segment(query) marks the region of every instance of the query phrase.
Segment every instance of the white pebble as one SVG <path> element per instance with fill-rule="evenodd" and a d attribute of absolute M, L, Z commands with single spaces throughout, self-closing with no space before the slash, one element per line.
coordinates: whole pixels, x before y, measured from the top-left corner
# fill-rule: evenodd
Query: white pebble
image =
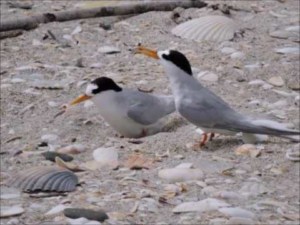
<path fill-rule="evenodd" d="M 228 207 L 224 208 L 221 208 L 217 210 L 222 213 L 228 217 L 239 217 L 252 219 L 255 218 L 255 214 L 250 211 L 237 207 Z"/>
<path fill-rule="evenodd" d="M 65 205 L 58 205 L 54 207 L 45 214 L 46 215 L 52 215 L 57 214 L 63 211 L 66 207 Z"/>
<path fill-rule="evenodd" d="M 245 54 L 241 52 L 235 52 L 233 53 L 229 56 L 233 59 L 241 59 L 245 57 Z"/>
<path fill-rule="evenodd" d="M 176 206 L 173 210 L 174 213 L 189 212 L 204 212 L 217 210 L 222 207 L 226 207 L 230 206 L 229 204 L 223 201 L 216 199 L 212 198 L 208 198 L 197 202 L 185 202 L 180 204 Z"/>
<path fill-rule="evenodd" d="M 172 168 L 170 169 L 164 169 L 159 171 L 158 174 L 158 175 L 160 178 L 169 182 L 180 182 L 194 180 L 198 180 L 203 178 L 203 173 L 200 169 L 196 169 L 178 168 Z"/>

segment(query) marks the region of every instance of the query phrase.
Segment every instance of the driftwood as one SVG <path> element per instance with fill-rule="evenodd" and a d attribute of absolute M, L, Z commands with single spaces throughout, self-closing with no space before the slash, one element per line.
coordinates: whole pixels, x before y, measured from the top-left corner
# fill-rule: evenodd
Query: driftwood
<path fill-rule="evenodd" d="M 101 7 L 89 9 L 68 10 L 68 11 L 55 12 L 38 14 L 32 16 L 0 21 L 0 31 L 8 31 L 18 29 L 24 29 L 26 30 L 36 28 L 39 24 L 44 23 L 54 22 L 56 21 L 60 22 L 74 20 L 79 19 L 99 17 L 112 16 L 122 15 L 137 14 L 144 13 L 150 11 L 170 11 L 178 7 L 186 8 L 195 7 L 200 8 L 208 5 L 200 0 L 176 0 L 171 1 L 164 1 L 150 2 L 130 4 L 124 5 L 105 7 Z"/>

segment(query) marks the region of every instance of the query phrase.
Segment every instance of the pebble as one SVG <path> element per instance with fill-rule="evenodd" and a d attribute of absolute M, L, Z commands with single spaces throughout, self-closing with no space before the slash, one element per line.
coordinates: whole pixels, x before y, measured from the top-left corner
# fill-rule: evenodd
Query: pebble
<path fill-rule="evenodd" d="M 11 81 L 11 83 L 22 83 L 27 82 L 23 79 L 19 78 L 12 78 Z"/>
<path fill-rule="evenodd" d="M 219 76 L 211 72 L 207 71 L 204 71 L 197 74 L 197 79 L 199 80 L 211 82 L 217 82 L 219 78 L 217 77 Z"/>
<path fill-rule="evenodd" d="M 43 152 L 42 154 L 45 158 L 45 159 L 50 161 L 55 162 L 55 158 L 58 157 L 62 159 L 63 161 L 68 162 L 72 161 L 73 159 L 73 157 L 69 155 L 56 152 L 52 152 L 48 151 L 47 152 Z"/>
<path fill-rule="evenodd" d="M 270 188 L 267 188 L 262 184 L 258 182 L 246 182 L 238 192 L 245 196 L 257 196 L 268 193 L 270 192 Z"/>
<path fill-rule="evenodd" d="M 79 154 L 87 150 L 87 149 L 84 145 L 80 144 L 73 144 L 75 145 L 71 145 L 63 147 L 55 151 L 59 152 L 57 153 L 68 154 Z"/>
<path fill-rule="evenodd" d="M 101 225 L 101 223 L 97 221 L 91 220 L 87 222 L 83 225 Z"/>
<path fill-rule="evenodd" d="M 21 196 L 21 194 L 20 190 L 10 187 L 9 188 L 5 187 L 1 187 L 1 191 L 0 198 L 2 200 L 6 200 L 20 198 Z"/>
<path fill-rule="evenodd" d="M 298 82 L 292 82 L 288 83 L 288 85 L 289 89 L 296 90 L 294 91 L 299 91 L 300 89 L 300 83 Z"/>
<path fill-rule="evenodd" d="M 112 147 L 107 148 L 101 147 L 102 148 L 98 148 L 93 151 L 93 156 L 94 160 L 98 162 L 99 166 L 101 163 L 101 167 L 103 164 L 103 166 L 108 165 L 113 166 L 118 165 L 118 151 L 116 148 Z"/>
<path fill-rule="evenodd" d="M 235 153 L 237 155 L 242 155 L 251 156 L 251 158 L 255 158 L 259 156 L 261 154 L 261 150 L 256 148 L 255 145 L 249 144 L 245 144 L 243 145 L 242 145 L 236 148 Z"/>
<path fill-rule="evenodd" d="M 281 78 L 283 77 L 277 76 L 273 76 L 275 77 L 271 77 L 268 81 L 271 85 L 278 87 L 282 87 L 284 84 L 285 83 L 283 79 Z"/>
<path fill-rule="evenodd" d="M 60 204 L 62 205 L 58 205 L 54 207 L 45 214 L 47 216 L 54 215 L 59 213 L 63 211 L 67 206 Z"/>
<path fill-rule="evenodd" d="M 262 80 L 258 79 L 254 80 L 253 80 L 248 83 L 249 85 L 254 86 L 261 86 L 265 84 L 266 84 L 266 82 Z"/>
<path fill-rule="evenodd" d="M 20 223 L 20 222 L 17 218 L 13 218 L 9 220 L 8 220 L 6 224 L 7 225 L 19 225 Z"/>
<path fill-rule="evenodd" d="M 173 213 L 192 212 L 204 212 L 217 210 L 222 207 L 226 207 L 230 206 L 229 204 L 223 201 L 216 199 L 212 198 L 208 198 L 201 201 L 195 202 L 187 202 L 177 205 L 173 210 L 172 209 Z"/>
<path fill-rule="evenodd" d="M 254 71 L 256 69 L 261 68 L 261 65 L 258 63 L 254 64 L 249 64 L 244 66 L 245 68 L 251 70 L 249 71 Z"/>
<path fill-rule="evenodd" d="M 138 209 L 140 211 L 150 212 L 154 213 L 158 212 L 158 204 L 154 199 L 150 198 L 144 198 L 139 202 Z"/>
<path fill-rule="evenodd" d="M 221 218 L 213 218 L 215 219 L 212 219 L 209 221 L 209 225 L 222 225 L 226 224 L 226 221 L 228 220 Z"/>
<path fill-rule="evenodd" d="M 204 187 L 201 191 L 202 195 L 203 194 L 211 197 L 212 196 L 217 192 L 217 189 L 215 187 L 211 186 L 208 186 Z"/>
<path fill-rule="evenodd" d="M 198 180 L 202 179 L 204 175 L 203 174 L 202 170 L 198 169 L 177 168 L 176 168 L 173 168 L 169 169 L 164 169 L 159 171 L 158 174 L 158 175 L 160 178 L 169 182 L 180 182 L 194 180 Z"/>
<path fill-rule="evenodd" d="M 45 134 L 47 135 L 43 135 L 41 138 L 42 141 L 47 143 L 50 144 L 55 144 L 58 140 L 59 139 L 58 135 L 52 134 Z"/>
<path fill-rule="evenodd" d="M 247 218 L 235 217 L 231 217 L 227 222 L 226 224 L 229 225 L 253 225 L 258 224 L 256 223 L 251 219 Z"/>
<path fill-rule="evenodd" d="M 220 191 L 219 193 L 218 191 L 214 197 L 225 199 L 241 199 L 242 197 L 241 195 L 235 192 L 227 191 Z"/>
<path fill-rule="evenodd" d="M 234 48 L 226 47 L 225 47 L 221 49 L 221 52 L 224 54 L 231 54 L 237 52 Z"/>
<path fill-rule="evenodd" d="M 293 147 L 295 148 L 289 149 L 288 149 L 285 156 L 288 160 L 296 162 L 299 162 L 300 160 L 300 144 L 298 144 Z"/>
<path fill-rule="evenodd" d="M 233 59 L 241 59 L 245 57 L 245 54 L 241 52 L 235 52 L 233 53 L 229 56 Z"/>
<path fill-rule="evenodd" d="M 67 220 L 68 224 L 73 225 L 80 225 L 78 224 L 82 225 L 89 221 L 88 219 L 82 217 L 80 218 L 74 219 L 70 219 L 68 218 Z"/>
<path fill-rule="evenodd" d="M 0 218 L 3 218 L 12 216 L 16 216 L 21 214 L 25 212 L 25 211 L 21 206 L 17 205 L 11 207 L 1 206 L 0 214 Z"/>
<path fill-rule="evenodd" d="M 73 219 L 77 219 L 82 217 L 87 219 L 90 220 L 94 220 L 102 222 L 109 218 L 108 217 L 107 215 L 104 211 L 100 210 L 96 210 L 98 211 L 88 209 L 80 208 L 65 208 L 63 212 L 65 216 Z"/>
<path fill-rule="evenodd" d="M 285 47 L 283 48 L 279 48 L 275 49 L 276 54 L 277 53 L 284 54 L 299 54 L 300 50 L 299 47 Z"/>
<path fill-rule="evenodd" d="M 255 218 L 255 214 L 250 211 L 237 207 L 227 207 L 225 208 L 221 208 L 217 210 L 222 213 L 228 217 L 237 217 L 253 219 Z"/>
<path fill-rule="evenodd" d="M 176 168 L 187 168 L 188 169 L 193 167 L 193 164 L 191 163 L 182 163 L 175 167 Z"/>
<path fill-rule="evenodd" d="M 121 52 L 119 48 L 111 46 L 102 46 L 104 47 L 99 47 L 98 50 L 98 52 L 106 54 L 112 54 L 119 53 Z"/>

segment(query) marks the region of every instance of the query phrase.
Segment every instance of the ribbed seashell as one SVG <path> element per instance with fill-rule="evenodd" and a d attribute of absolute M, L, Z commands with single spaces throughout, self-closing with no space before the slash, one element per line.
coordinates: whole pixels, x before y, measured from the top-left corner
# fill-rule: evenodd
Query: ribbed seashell
<path fill-rule="evenodd" d="M 191 20 L 184 23 L 180 24 L 174 28 L 170 31 L 175 35 L 180 37 L 200 42 L 204 40 L 213 41 L 219 42 L 233 39 L 235 33 L 240 29 L 237 23 L 231 19 L 224 16 L 219 16 L 213 15 L 215 16 L 207 16 Z"/>
<path fill-rule="evenodd" d="M 52 167 L 37 167 L 31 168 L 20 173 L 16 175 L 9 181 L 8 180 L 8 185 L 17 188 L 19 188 L 26 192 L 45 191 L 68 192 L 74 191 L 78 182 L 78 177 L 72 172 L 68 170 L 62 168 L 56 167 L 50 166 Z"/>

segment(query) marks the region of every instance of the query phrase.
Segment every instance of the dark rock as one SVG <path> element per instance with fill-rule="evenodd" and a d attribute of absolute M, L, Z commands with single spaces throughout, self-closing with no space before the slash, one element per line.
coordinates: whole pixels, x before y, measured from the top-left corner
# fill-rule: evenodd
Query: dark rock
<path fill-rule="evenodd" d="M 108 219 L 108 216 L 104 211 L 100 210 L 97 211 L 88 209 L 80 208 L 67 208 L 63 210 L 65 216 L 70 218 L 75 219 L 82 217 L 86 218 L 90 220 L 95 220 L 101 222 L 102 222 L 107 219 Z"/>
<path fill-rule="evenodd" d="M 41 154 L 45 157 L 45 159 L 50 161 L 55 162 L 55 157 L 58 157 L 62 159 L 63 161 L 68 162 L 73 160 L 73 157 L 69 155 L 55 152 L 53 152 L 47 151 L 49 152 L 45 152 Z"/>

